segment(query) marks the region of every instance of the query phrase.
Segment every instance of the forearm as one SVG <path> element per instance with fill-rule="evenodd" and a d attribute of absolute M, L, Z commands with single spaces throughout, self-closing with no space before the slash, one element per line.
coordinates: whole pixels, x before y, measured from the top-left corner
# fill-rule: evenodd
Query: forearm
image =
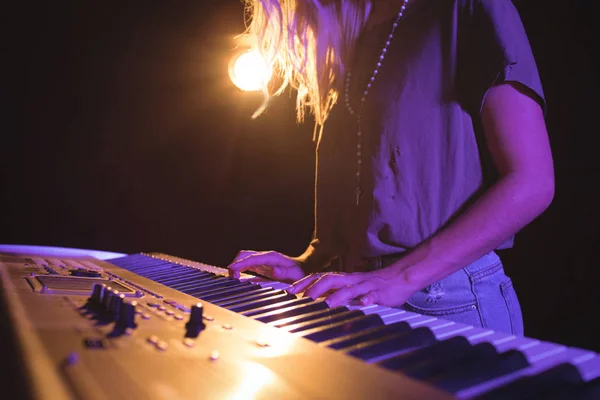
<path fill-rule="evenodd" d="M 550 205 L 554 192 L 553 177 L 541 180 L 539 176 L 524 176 L 514 173 L 503 177 L 451 223 L 424 243 L 416 248 L 401 260 L 389 268 L 390 272 L 401 275 L 408 285 L 418 290 L 451 274 L 496 248 L 509 237 L 514 234 L 538 216 Z"/>

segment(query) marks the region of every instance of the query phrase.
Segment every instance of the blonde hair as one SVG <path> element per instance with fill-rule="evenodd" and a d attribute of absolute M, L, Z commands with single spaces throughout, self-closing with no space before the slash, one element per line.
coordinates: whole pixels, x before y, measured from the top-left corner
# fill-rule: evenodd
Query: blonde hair
<path fill-rule="evenodd" d="M 271 96 L 281 94 L 288 86 L 297 90 L 296 110 L 298 122 L 304 121 L 306 108 L 314 115 L 316 124 L 322 128 L 328 115 L 338 98 L 355 43 L 366 22 L 371 9 L 371 0 L 244 0 L 246 5 L 247 19 L 247 34 L 255 40 L 254 45 L 279 79 L 278 84 L 270 88 L 264 87 L 265 101 L 254 116 L 258 116 L 264 112 Z"/>

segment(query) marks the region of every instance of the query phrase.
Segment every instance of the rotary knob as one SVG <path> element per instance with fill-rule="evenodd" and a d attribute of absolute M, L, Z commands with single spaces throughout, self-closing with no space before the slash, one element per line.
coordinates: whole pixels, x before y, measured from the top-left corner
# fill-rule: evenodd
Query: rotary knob
<path fill-rule="evenodd" d="M 138 327 L 135 321 L 137 301 L 125 302 L 124 300 L 121 304 L 117 319 L 116 320 L 116 328 L 120 330 L 131 329 Z"/>
<path fill-rule="evenodd" d="M 123 307 L 125 297 L 124 294 L 120 294 L 119 292 L 115 290 L 113 296 L 110 306 L 109 314 L 111 315 L 112 319 L 117 320 L 119 317 L 121 311 L 122 305 Z"/>
<path fill-rule="evenodd" d="M 106 286 L 107 285 L 103 284 L 95 283 L 93 286 L 91 295 L 89 299 L 88 300 L 89 303 L 95 306 L 98 306 L 102 304 L 102 300 Z"/>
<path fill-rule="evenodd" d="M 203 319 L 203 306 L 200 302 L 191 307 L 189 319 L 185 326 L 186 328 L 186 338 L 196 338 L 199 334 L 205 327 Z"/>

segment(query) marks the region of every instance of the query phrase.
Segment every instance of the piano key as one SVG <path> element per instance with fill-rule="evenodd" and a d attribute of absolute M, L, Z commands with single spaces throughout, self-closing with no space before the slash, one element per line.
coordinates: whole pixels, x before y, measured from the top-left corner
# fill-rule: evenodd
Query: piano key
<path fill-rule="evenodd" d="M 289 300 L 296 299 L 295 295 L 283 292 L 285 294 L 281 294 L 269 297 L 254 301 L 250 301 L 246 303 L 243 303 L 227 307 L 224 307 L 232 311 L 240 313 L 244 311 L 252 310 L 258 308 L 263 307 L 267 305 Z"/>
<path fill-rule="evenodd" d="M 208 282 L 213 281 L 218 279 L 220 277 L 213 275 L 205 275 L 194 273 L 188 274 L 176 274 L 178 275 L 171 274 L 164 277 L 156 278 L 148 278 L 155 280 L 155 281 L 170 287 L 179 286 L 183 288 L 193 283 L 198 284 L 202 282 Z"/>
<path fill-rule="evenodd" d="M 471 345 L 463 347 L 461 353 L 451 352 L 449 351 L 437 357 L 425 360 L 400 369 L 399 372 L 416 379 L 427 379 L 454 369 L 458 365 L 464 365 L 470 363 L 475 363 L 481 360 L 487 360 L 500 355 L 495 347 L 489 343 L 482 342 L 476 345 Z M 461 337 L 455 337 L 447 340 L 457 339 Z M 434 347 L 434 345 L 428 347 Z"/>
<path fill-rule="evenodd" d="M 242 283 L 234 281 L 230 282 L 225 282 L 221 285 L 216 285 L 206 286 L 195 289 L 189 289 L 188 293 L 193 295 L 196 297 L 211 295 L 217 293 L 222 293 L 226 290 L 230 290 L 232 291 L 238 289 L 244 288 L 252 285 L 247 283 Z"/>
<path fill-rule="evenodd" d="M 275 311 L 286 308 L 290 307 L 306 305 L 306 304 L 314 302 L 314 300 L 308 297 L 304 297 L 302 298 L 294 298 L 291 300 L 274 304 L 271 304 L 266 306 L 243 312 L 241 314 L 248 317 L 251 317 L 271 311 Z"/>
<path fill-rule="evenodd" d="M 228 300 L 218 301 L 212 303 L 221 307 L 227 307 L 249 302 L 250 301 L 257 301 L 265 298 L 270 297 L 275 295 L 286 294 L 287 292 L 279 290 L 275 290 L 267 289 L 269 290 L 259 293 L 255 292 L 251 292 L 247 295 Z"/>
<path fill-rule="evenodd" d="M 281 328 L 285 328 L 294 324 L 303 322 L 312 321 L 325 317 L 329 317 L 330 318 L 338 314 L 344 313 L 349 311 L 346 307 L 341 306 L 331 309 L 326 309 L 315 311 L 300 315 L 284 318 L 283 319 L 267 323 L 270 325 Z"/>
<path fill-rule="evenodd" d="M 181 291 L 193 289 L 198 286 L 214 282 L 218 282 L 223 281 L 223 278 L 214 276 L 216 277 L 202 277 L 185 279 L 181 279 L 175 282 L 173 282 L 167 285 L 168 286 L 179 291 Z"/>
<path fill-rule="evenodd" d="M 501 377 L 469 388 L 456 394 L 461 398 L 472 398 L 472 397 L 529 376 L 534 376 L 563 363 L 569 363 L 582 369 L 588 380 L 596 376 L 590 373 L 593 369 L 588 362 L 597 357 L 596 353 L 586 350 L 575 348 L 568 348 L 564 351 L 538 351 L 538 356 L 531 351 L 536 347 L 532 347 L 524 351 L 525 355 L 529 357 L 529 361 L 533 366 Z M 551 348 L 551 347 L 543 345 L 539 349 Z M 557 345 L 553 345 L 559 348 L 564 346 Z M 545 344 L 549 342 L 541 342 Z"/>
<path fill-rule="evenodd" d="M 271 293 L 282 292 L 280 291 L 275 291 L 270 288 L 262 288 L 258 287 L 257 286 L 258 290 L 253 290 L 245 292 L 233 293 L 227 293 L 210 300 L 202 298 L 202 299 L 210 302 L 213 304 L 217 305 L 217 303 L 222 304 L 224 303 L 254 296 L 258 296 L 267 293 Z"/>
<path fill-rule="evenodd" d="M 220 300 L 234 296 L 240 294 L 247 294 L 250 292 L 255 292 L 262 289 L 259 285 L 250 284 L 245 286 L 239 287 L 233 289 L 227 288 L 220 290 L 210 294 L 204 294 L 199 298 L 206 301 L 213 301 Z"/>
<path fill-rule="evenodd" d="M 168 286 L 175 288 L 180 291 L 187 291 L 205 287 L 211 286 L 228 282 L 227 278 L 216 276 L 212 277 L 193 279 L 184 279 L 177 282 L 172 283 Z"/>
<path fill-rule="evenodd" d="M 180 290 L 190 295 L 195 297 L 206 293 L 213 292 L 218 289 L 229 288 L 233 288 L 237 287 L 241 284 L 233 280 L 222 280 L 220 281 L 214 281 L 210 283 L 202 284 L 198 286 L 191 287 L 187 289 Z"/>
<path fill-rule="evenodd" d="M 330 339 L 355 333 L 375 327 L 383 326 L 383 322 L 377 314 L 371 314 L 344 321 L 342 321 L 300 332 L 300 336 L 315 342 L 322 342 Z"/>
<path fill-rule="evenodd" d="M 405 333 L 400 333 L 388 335 L 377 339 L 365 342 L 349 348 L 345 350 L 348 354 L 369 363 L 375 363 L 408 351 L 431 345 L 436 341 L 435 337 L 430 329 L 424 327 L 420 327 Z"/>
<path fill-rule="evenodd" d="M 551 400 L 571 400 L 575 399 L 580 400 L 596 400 L 600 399 L 600 379 L 596 379 L 596 380 L 571 387 L 566 387 L 548 394 L 546 399 Z"/>
<path fill-rule="evenodd" d="M 533 398 L 547 397 L 549 393 L 558 390 L 562 387 L 575 385 L 583 383 L 582 379 L 576 367 L 569 363 L 562 363 L 535 375 L 526 376 L 505 385 L 500 388 L 487 393 L 478 395 L 479 400 L 495 400 L 508 399 L 523 400 Z M 467 392 L 463 391 L 459 394 L 464 399 Z M 469 397 L 477 394 L 472 389 Z"/>
<path fill-rule="evenodd" d="M 360 311 L 355 310 L 353 311 L 344 311 L 337 314 L 331 315 L 329 314 L 320 318 L 310 320 L 303 322 L 299 322 L 289 325 L 284 326 L 281 328 L 291 332 L 302 332 L 300 331 L 316 328 L 330 324 L 336 322 L 342 321 L 346 321 L 358 317 L 365 315 Z"/>
<path fill-rule="evenodd" d="M 257 283 L 260 285 L 264 287 L 269 287 L 275 289 L 283 290 L 287 289 L 290 285 L 289 283 L 285 283 L 271 282 L 270 284 L 266 283 Z"/>
<path fill-rule="evenodd" d="M 416 368 L 425 363 L 444 363 L 448 361 L 453 361 L 457 359 L 463 354 L 471 349 L 474 346 L 464 337 L 460 336 L 456 336 L 449 339 L 435 343 L 430 346 L 416 350 L 412 352 L 402 354 L 382 361 L 377 364 L 384 368 L 392 370 L 403 370 L 409 368 Z"/>
<path fill-rule="evenodd" d="M 331 348 L 340 350 L 346 348 L 371 340 L 381 337 L 388 334 L 405 333 L 412 330 L 411 326 L 406 321 L 402 321 L 392 324 L 380 326 L 359 332 L 341 337 L 330 339 L 321 343 L 323 345 Z"/>
<path fill-rule="evenodd" d="M 443 390 L 453 393 L 458 391 L 492 379 L 497 378 L 515 371 L 526 368 L 530 365 L 525 356 L 519 350 L 510 350 L 499 355 L 493 354 L 481 357 L 469 362 L 463 362 L 454 365 L 448 370 L 432 377 L 425 378 L 425 381 Z"/>
<path fill-rule="evenodd" d="M 255 315 L 252 317 L 259 321 L 265 323 L 276 321 L 286 318 L 310 313 L 316 311 L 324 310 L 330 308 L 325 301 L 315 301 L 305 304 L 288 307 L 281 309 L 270 311 Z"/>
<path fill-rule="evenodd" d="M 165 265 L 159 265 L 155 267 L 149 268 L 144 269 L 139 271 L 134 271 L 141 275 L 153 280 L 155 280 L 175 275 L 182 275 L 188 273 L 192 273 L 197 275 L 208 276 L 211 274 L 210 272 L 200 271 L 196 269 L 188 268 L 170 264 Z"/>
<path fill-rule="evenodd" d="M 163 279 L 171 277 L 186 276 L 186 275 L 195 276 L 203 276 L 205 277 L 215 275 L 208 272 L 205 272 L 189 268 L 181 267 L 170 267 L 168 268 L 158 268 L 152 271 L 142 271 L 141 274 L 150 279 L 154 280 Z"/>

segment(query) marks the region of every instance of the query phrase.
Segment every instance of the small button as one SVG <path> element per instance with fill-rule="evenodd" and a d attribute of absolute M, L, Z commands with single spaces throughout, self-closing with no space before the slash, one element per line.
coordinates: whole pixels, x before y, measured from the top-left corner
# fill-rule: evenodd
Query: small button
<path fill-rule="evenodd" d="M 145 313 L 141 315 L 142 319 L 148 320 L 152 317 L 149 314 Z"/>
<path fill-rule="evenodd" d="M 175 314 L 173 317 L 177 320 L 183 320 L 184 318 L 184 317 L 178 314 Z"/>
<path fill-rule="evenodd" d="M 219 355 L 220 356 L 218 351 L 217 350 L 213 350 L 215 351 L 212 351 L 209 358 L 214 361 L 215 360 L 219 359 Z"/>
<path fill-rule="evenodd" d="M 85 338 L 84 341 L 85 346 L 90 349 L 101 349 L 106 347 L 106 341 L 102 338 Z"/>
<path fill-rule="evenodd" d="M 174 311 L 170 310 L 166 310 L 165 313 L 170 316 L 174 315 Z"/>
<path fill-rule="evenodd" d="M 159 342 L 159 338 L 155 335 L 152 335 L 147 338 L 148 342 L 155 345 Z"/>
<path fill-rule="evenodd" d="M 167 349 L 168 347 L 168 343 L 164 341 L 160 341 L 156 344 L 156 348 L 159 350 L 163 351 Z"/>
<path fill-rule="evenodd" d="M 158 310 L 163 311 L 167 309 L 163 306 L 158 306 Z"/>
<path fill-rule="evenodd" d="M 189 338 L 184 338 L 183 340 L 183 344 L 188 347 L 193 348 L 191 347 L 195 347 L 195 341 Z"/>
<path fill-rule="evenodd" d="M 150 307 L 151 307 L 155 308 L 158 307 L 158 304 L 153 302 L 149 302 L 146 304 Z"/>
<path fill-rule="evenodd" d="M 269 347 L 270 345 L 266 340 L 262 339 L 258 339 L 256 342 L 258 346 L 263 347 Z"/>
<path fill-rule="evenodd" d="M 214 317 L 206 315 L 202 317 L 204 318 L 203 319 L 207 320 L 208 321 L 214 321 Z"/>
<path fill-rule="evenodd" d="M 72 365 L 77 364 L 79 360 L 79 356 L 77 352 L 72 352 L 66 357 L 65 362 L 68 365 Z"/>
<path fill-rule="evenodd" d="M 233 328 L 233 326 L 229 324 L 224 324 L 223 323 L 222 328 L 228 330 L 232 330 Z"/>

